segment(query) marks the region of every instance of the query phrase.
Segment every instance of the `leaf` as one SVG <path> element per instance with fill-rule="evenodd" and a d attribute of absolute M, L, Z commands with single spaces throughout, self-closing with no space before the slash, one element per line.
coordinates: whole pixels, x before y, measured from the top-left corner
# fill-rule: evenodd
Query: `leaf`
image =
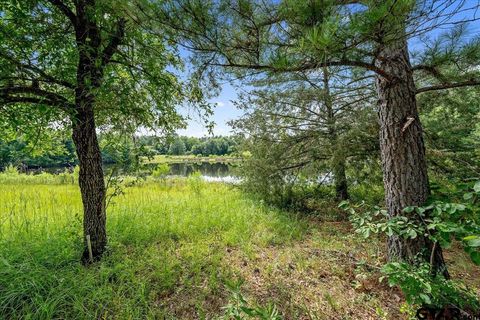
<path fill-rule="evenodd" d="M 462 240 L 466 241 L 468 246 L 473 247 L 480 247 L 480 237 L 476 236 L 468 236 L 470 237 L 466 237 Z"/>
<path fill-rule="evenodd" d="M 480 192 L 480 181 L 476 182 L 473 188 L 475 192 L 478 192 L 476 193 Z"/>
<path fill-rule="evenodd" d="M 479 265 L 480 265 L 480 252 L 476 251 L 472 251 L 471 253 L 470 251 L 470 257 L 474 264 Z"/>
<path fill-rule="evenodd" d="M 407 206 L 409 207 L 406 207 L 402 210 L 406 213 L 410 213 L 414 211 L 415 207 L 411 206 Z"/>
<path fill-rule="evenodd" d="M 420 293 L 419 295 L 423 302 L 428 305 L 431 304 L 431 300 L 429 296 L 423 293 Z"/>
<path fill-rule="evenodd" d="M 471 193 L 465 193 L 463 196 L 464 200 L 469 200 L 473 198 L 473 193 L 469 192 Z"/>
<path fill-rule="evenodd" d="M 249 316 L 255 316 L 255 310 L 251 308 L 243 306 L 240 307 L 240 308 L 243 312 Z"/>
<path fill-rule="evenodd" d="M 417 213 L 422 214 L 425 212 L 425 209 L 421 207 L 416 207 L 415 210 Z"/>
<path fill-rule="evenodd" d="M 414 230 L 412 229 L 408 231 L 408 234 L 411 239 L 415 239 L 417 236 L 417 232 Z"/>
<path fill-rule="evenodd" d="M 341 202 L 338 206 L 340 208 L 345 210 L 346 209 L 349 207 L 349 202 L 345 200 Z"/>

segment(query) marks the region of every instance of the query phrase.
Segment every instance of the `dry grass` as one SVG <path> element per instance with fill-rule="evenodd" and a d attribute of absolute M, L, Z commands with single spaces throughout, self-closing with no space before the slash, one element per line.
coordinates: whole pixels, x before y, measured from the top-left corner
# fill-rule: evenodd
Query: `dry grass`
<path fill-rule="evenodd" d="M 286 319 L 407 319 L 408 315 L 401 309 L 406 309 L 404 298 L 398 289 L 389 287 L 384 281 L 380 282 L 381 274 L 378 270 L 385 260 L 383 244 L 379 239 L 364 241 L 353 235 L 347 223 L 311 222 L 312 227 L 309 235 L 302 240 L 286 246 L 258 248 L 248 255 L 238 249 L 227 252 L 225 262 L 234 268 L 237 275 L 244 280 L 243 289 L 253 301 L 263 304 L 274 302 Z M 469 258 L 456 248 L 446 253 L 453 277 L 462 280 L 480 293 L 480 269 L 467 262 Z"/>

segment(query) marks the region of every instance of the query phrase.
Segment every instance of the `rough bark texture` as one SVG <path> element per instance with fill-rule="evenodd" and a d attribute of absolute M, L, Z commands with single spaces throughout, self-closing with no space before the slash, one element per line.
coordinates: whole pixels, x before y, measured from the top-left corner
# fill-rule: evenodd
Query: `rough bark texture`
<path fill-rule="evenodd" d="M 85 243 L 82 257 L 82 261 L 86 262 L 90 262 L 88 249 L 86 241 L 86 235 L 90 236 L 93 259 L 94 261 L 100 259 L 104 252 L 107 243 L 106 226 L 105 193 L 106 194 L 101 154 L 95 130 L 95 123 L 93 109 L 92 105 L 88 105 L 83 107 L 77 115 L 73 128 L 73 134 L 72 138 L 75 143 L 80 168 L 79 177 L 79 184 L 82 198 L 84 213 L 83 226 L 84 224 L 84 239 Z"/>
<path fill-rule="evenodd" d="M 87 235 L 90 239 L 93 260 L 99 260 L 103 254 L 107 245 L 106 224 L 106 211 L 105 204 L 106 190 L 102 165 L 102 159 L 96 133 L 94 106 L 95 102 L 95 93 L 102 83 L 104 69 L 124 37 L 125 20 L 121 19 L 117 21 L 117 28 L 108 38 L 103 39 L 93 13 L 96 9 L 94 0 L 86 1 L 76 1 L 76 15 L 73 20 L 79 59 L 77 69 L 77 84 L 75 90 L 75 114 L 72 118 L 73 130 L 73 140 L 75 144 L 80 167 L 79 182 L 84 210 L 84 251 L 81 259 L 86 263 L 90 262 L 89 248 L 87 244 Z"/>
<path fill-rule="evenodd" d="M 386 201 L 386 205 L 390 216 L 404 215 L 403 209 L 408 206 L 422 206 L 429 195 L 429 185 L 422 128 L 419 118 L 416 102 L 416 91 L 408 53 L 406 40 L 402 39 L 379 45 L 376 65 L 392 77 L 386 78 L 377 74 L 376 82 L 378 97 L 378 113 L 380 125 L 380 144 Z M 393 236 L 388 239 L 388 260 L 399 260 L 412 261 L 417 254 L 421 254 L 428 261 L 433 260 L 434 269 L 447 273 L 440 246 L 435 246 L 435 253 L 431 255 L 433 245 L 424 237 L 420 235 L 414 240 L 406 240 L 401 237 Z"/>

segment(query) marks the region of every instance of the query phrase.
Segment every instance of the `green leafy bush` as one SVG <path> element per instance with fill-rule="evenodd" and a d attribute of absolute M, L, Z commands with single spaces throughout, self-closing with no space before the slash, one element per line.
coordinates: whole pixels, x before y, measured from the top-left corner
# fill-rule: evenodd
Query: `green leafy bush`
<path fill-rule="evenodd" d="M 158 165 L 157 166 L 152 172 L 152 177 L 154 177 L 156 179 L 165 179 L 166 175 L 170 172 L 170 167 L 167 163 L 163 163 Z"/>
<path fill-rule="evenodd" d="M 480 181 L 464 194 L 462 203 L 451 203 L 439 201 L 434 201 L 422 207 L 414 206 L 404 208 L 405 215 L 390 217 L 387 211 L 377 206 L 370 207 L 364 203 L 354 206 L 345 201 L 338 205 L 348 213 L 351 222 L 357 232 L 366 238 L 374 234 L 384 234 L 388 236 L 398 236 L 408 239 L 414 239 L 421 235 L 426 236 L 433 244 L 446 248 L 450 247 L 454 239 L 462 244 L 474 264 L 480 265 L 480 209 L 478 205 L 480 198 Z M 383 271 L 388 278 L 389 284 L 399 286 L 405 295 L 407 302 L 412 304 L 432 307 L 440 309 L 450 305 L 461 308 L 467 306 L 476 310 L 480 310 L 480 304 L 477 297 L 465 287 L 451 280 L 445 279 L 441 274 L 433 274 L 430 264 L 418 259 L 418 263 L 410 264 L 402 262 L 390 262 L 384 266 Z"/>
<path fill-rule="evenodd" d="M 429 263 L 419 263 L 414 266 L 410 264 L 401 262 L 392 262 L 387 264 L 382 268 L 382 272 L 386 275 L 390 286 L 399 286 L 405 296 L 407 303 L 414 305 L 421 305 L 439 309 L 445 308 L 447 306 L 454 306 L 458 308 L 470 308 L 479 309 L 480 305 L 475 293 L 459 283 L 452 280 L 446 280 L 443 276 L 439 275 L 432 277 Z"/>

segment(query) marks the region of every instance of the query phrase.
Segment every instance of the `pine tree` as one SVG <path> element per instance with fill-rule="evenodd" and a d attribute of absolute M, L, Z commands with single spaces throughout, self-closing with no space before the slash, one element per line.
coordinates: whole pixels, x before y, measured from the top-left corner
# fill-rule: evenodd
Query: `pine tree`
<path fill-rule="evenodd" d="M 406 206 L 421 206 L 429 197 L 429 184 L 422 127 L 417 108 L 417 95 L 426 92 L 462 87 L 480 85 L 478 62 L 480 58 L 480 42 L 478 38 L 469 39 L 466 35 L 466 21 L 476 21 L 478 4 L 459 0 L 358 0 L 260 1 L 252 0 L 226 1 L 172 0 L 157 8 L 156 18 L 167 26 L 182 33 L 184 46 L 195 52 L 194 62 L 198 64 L 200 73 L 210 71 L 213 81 L 222 73 L 244 80 L 286 72 L 315 72 L 324 67 L 347 66 L 363 71 L 366 76 L 374 76 L 377 95 L 380 130 L 379 135 L 385 191 L 385 201 L 390 216 L 407 215 L 403 210 Z M 388 255 L 390 260 L 414 261 L 419 254 L 434 265 L 433 270 L 448 276 L 440 246 L 434 245 L 424 236 L 410 241 L 393 235 L 388 241 Z M 450 27 L 445 34 L 440 34 L 437 30 L 441 25 Z M 408 44 L 414 44 L 414 51 Z"/>

